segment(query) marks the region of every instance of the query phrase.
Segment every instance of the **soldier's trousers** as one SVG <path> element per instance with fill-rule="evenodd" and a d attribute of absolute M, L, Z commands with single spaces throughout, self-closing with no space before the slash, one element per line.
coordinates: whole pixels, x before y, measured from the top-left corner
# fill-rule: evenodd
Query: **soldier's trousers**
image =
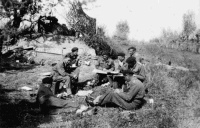
<path fill-rule="evenodd" d="M 145 102 L 146 101 L 142 99 L 138 100 L 140 99 L 136 100 L 136 99 L 130 102 L 126 101 L 120 97 L 118 93 L 113 93 L 115 92 L 111 91 L 109 92 L 108 92 L 101 96 L 99 104 L 100 106 L 111 105 L 120 107 L 126 110 L 132 110 L 139 109 Z"/>
<path fill-rule="evenodd" d="M 72 94 L 72 86 L 73 82 L 78 82 L 78 78 L 76 79 L 74 79 L 69 76 L 54 75 L 53 77 L 53 81 L 54 83 L 52 89 L 52 90 L 54 93 L 55 95 L 57 91 L 57 90 L 61 90 L 61 92 L 67 92 L 68 94 Z M 73 75 L 74 75 L 78 76 L 80 71 L 78 68 L 76 69 L 72 72 L 70 73 Z M 57 82 L 60 82 L 59 85 L 57 85 Z M 59 86 L 59 88 L 57 87 L 56 86 Z"/>

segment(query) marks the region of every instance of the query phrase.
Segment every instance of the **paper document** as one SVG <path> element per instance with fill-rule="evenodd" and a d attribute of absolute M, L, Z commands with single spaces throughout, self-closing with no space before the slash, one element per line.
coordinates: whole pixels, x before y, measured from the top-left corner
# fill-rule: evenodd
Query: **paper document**
<path fill-rule="evenodd" d="M 31 88 L 26 86 L 24 86 L 19 89 L 29 91 L 34 90 Z"/>
<path fill-rule="evenodd" d="M 118 72 L 120 71 L 116 71 L 104 70 L 94 69 L 93 71 L 94 73 L 105 74 L 109 74 L 113 75 L 111 74 L 116 75 L 122 75 L 122 74 Z"/>
<path fill-rule="evenodd" d="M 75 95 L 80 96 L 87 96 L 93 92 L 92 90 L 84 91 L 86 90 L 79 90 L 77 94 Z"/>

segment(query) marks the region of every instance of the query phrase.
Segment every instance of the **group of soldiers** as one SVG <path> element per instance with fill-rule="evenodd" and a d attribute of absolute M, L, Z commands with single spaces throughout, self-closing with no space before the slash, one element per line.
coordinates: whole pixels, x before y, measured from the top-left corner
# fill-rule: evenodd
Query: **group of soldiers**
<path fill-rule="evenodd" d="M 97 61 L 95 68 L 99 70 L 111 72 L 113 71 L 117 71 L 117 74 L 109 74 L 111 73 L 104 74 L 100 73 L 96 73 L 94 77 L 91 81 L 93 81 L 92 87 L 99 86 L 105 83 L 109 82 L 109 85 L 112 89 L 104 94 L 100 95 L 95 98 L 88 96 L 85 99 L 85 103 L 89 106 L 104 106 L 110 104 L 114 105 L 127 110 L 131 110 L 140 108 L 145 102 L 144 98 L 145 94 L 145 88 L 144 84 L 146 79 L 145 69 L 143 63 L 143 59 L 139 59 L 135 56 L 136 50 L 135 46 L 128 49 L 129 56 L 126 57 L 125 53 L 119 52 L 116 60 L 111 59 L 109 53 L 105 52 L 102 55 Z M 57 64 L 53 67 L 52 81 L 49 84 L 48 80 L 43 79 L 43 81 L 38 92 L 37 99 L 43 109 L 47 109 L 47 107 L 63 107 L 68 106 L 79 107 L 76 105 L 74 106 L 74 102 L 70 102 L 70 98 L 74 97 L 73 92 L 74 86 L 78 83 L 78 79 L 80 70 L 80 60 L 78 54 L 78 47 L 73 47 L 70 53 L 66 54 L 61 62 Z M 69 98 L 69 100 L 64 99 L 62 97 Z"/>
<path fill-rule="evenodd" d="M 144 84 L 146 81 L 146 77 L 145 68 L 143 64 L 143 59 L 137 57 L 135 53 L 136 53 L 136 48 L 131 46 L 128 50 L 129 55 L 127 58 L 124 53 L 118 53 L 118 57 L 117 60 L 113 61 L 113 60 L 109 58 L 109 54 L 108 53 L 104 53 L 102 57 L 98 61 L 96 65 L 95 65 L 97 69 L 107 71 L 111 70 L 112 71 L 119 71 L 117 72 L 124 74 L 121 76 L 122 75 L 104 74 L 96 74 L 95 77 L 95 82 L 96 80 L 95 86 L 101 85 L 105 81 L 109 82 L 109 87 L 110 85 L 113 89 L 109 91 L 108 90 L 105 94 L 95 97 L 97 98 L 90 97 L 86 97 L 86 103 L 91 106 L 106 106 L 108 105 L 115 106 L 128 110 L 132 110 L 141 108 L 145 103 L 146 101 L 144 100 L 145 92 L 145 88 Z"/>

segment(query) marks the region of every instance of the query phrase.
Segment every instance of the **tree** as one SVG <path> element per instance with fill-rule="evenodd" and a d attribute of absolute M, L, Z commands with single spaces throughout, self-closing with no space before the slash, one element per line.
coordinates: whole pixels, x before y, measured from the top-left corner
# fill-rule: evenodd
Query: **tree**
<path fill-rule="evenodd" d="M 119 40 L 123 40 L 121 41 L 125 40 L 128 40 L 128 35 L 130 31 L 129 26 L 127 22 L 128 21 L 122 21 L 118 23 L 116 27 L 116 31 L 114 37 L 115 38 Z"/>
<path fill-rule="evenodd" d="M 189 35 L 193 33 L 196 29 L 196 25 L 194 19 L 194 13 L 192 12 L 188 12 L 184 14 L 183 17 L 183 32 L 186 36 L 188 40 Z"/>
<path fill-rule="evenodd" d="M 1 62 L 0 63 L 2 62 L 2 51 L 3 45 L 12 45 L 16 43 L 21 33 L 23 33 L 24 30 L 18 31 L 19 26 L 20 28 L 20 23 L 25 20 L 31 22 L 32 24 L 32 21 L 31 20 L 23 19 L 23 17 L 27 14 L 33 15 L 39 11 L 39 7 L 37 6 L 37 2 L 39 1 L 33 0 L 20 0 L 22 1 L 16 0 L 0 0 L 0 2 L 3 8 L 0 12 L 0 18 L 3 19 L 9 19 L 9 20 L 0 30 L 0 58 Z M 31 29 L 28 30 L 31 31 Z"/>

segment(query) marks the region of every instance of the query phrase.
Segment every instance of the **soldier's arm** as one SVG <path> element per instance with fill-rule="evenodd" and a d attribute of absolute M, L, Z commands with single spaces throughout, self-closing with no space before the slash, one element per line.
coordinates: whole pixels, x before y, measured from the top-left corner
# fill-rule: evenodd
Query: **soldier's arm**
<path fill-rule="evenodd" d="M 70 53 L 66 53 L 63 57 L 63 59 L 67 57 L 70 57 Z"/>
<path fill-rule="evenodd" d="M 115 70 L 120 70 L 121 68 L 121 67 L 118 62 L 115 62 L 114 60 Z"/>
<path fill-rule="evenodd" d="M 127 70 L 128 70 L 128 64 L 126 62 L 121 68 L 120 66 L 120 71 Z"/>
<path fill-rule="evenodd" d="M 145 71 L 144 66 L 139 65 L 141 66 L 138 68 L 138 74 L 134 74 L 134 76 L 141 80 L 145 80 L 146 76 L 146 75 Z"/>
<path fill-rule="evenodd" d="M 58 73 L 62 76 L 70 76 L 72 75 L 66 72 L 62 63 L 60 63 L 57 69 Z"/>
<path fill-rule="evenodd" d="M 131 101 L 138 93 L 140 89 L 140 87 L 135 85 L 130 85 L 131 87 L 129 91 L 127 93 L 123 92 L 118 93 L 119 96 L 123 99 L 127 101 Z"/>
<path fill-rule="evenodd" d="M 115 70 L 114 60 L 113 62 L 113 60 L 109 60 L 112 62 L 110 62 L 111 66 L 111 69 L 109 70 L 113 71 Z"/>

